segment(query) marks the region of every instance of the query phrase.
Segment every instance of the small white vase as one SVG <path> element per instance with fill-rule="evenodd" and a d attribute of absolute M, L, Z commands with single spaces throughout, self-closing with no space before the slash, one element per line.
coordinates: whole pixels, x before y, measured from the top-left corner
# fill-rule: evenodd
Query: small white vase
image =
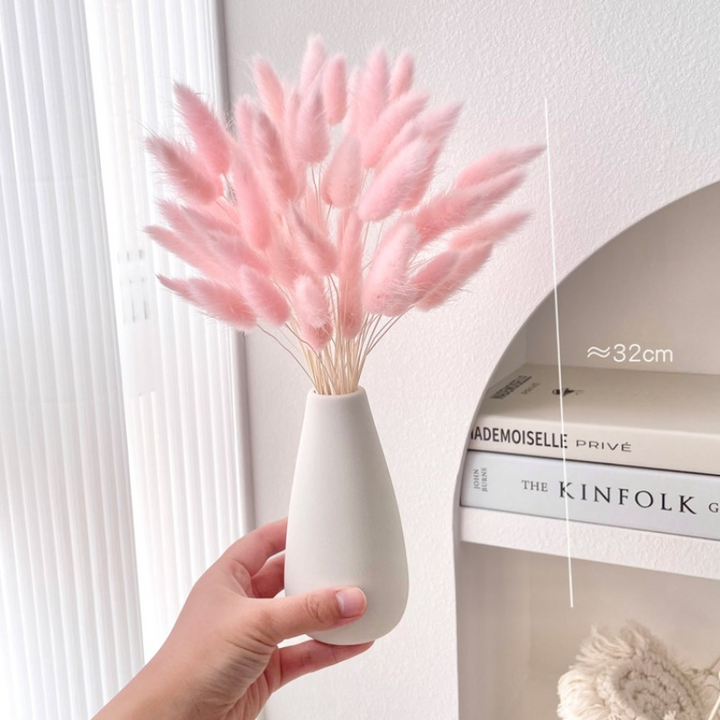
<path fill-rule="evenodd" d="M 391 480 L 365 391 L 361 388 L 347 395 L 329 396 L 310 393 L 307 400 L 290 502 L 286 551 L 285 586 L 287 595 L 294 595 L 325 587 L 356 586 L 364 590 L 368 603 L 366 613 L 360 620 L 337 629 L 315 633 L 311 636 L 326 643 L 342 645 L 362 643 L 382 637 L 397 625 L 405 610 L 408 593 L 407 559 L 400 517 Z"/>

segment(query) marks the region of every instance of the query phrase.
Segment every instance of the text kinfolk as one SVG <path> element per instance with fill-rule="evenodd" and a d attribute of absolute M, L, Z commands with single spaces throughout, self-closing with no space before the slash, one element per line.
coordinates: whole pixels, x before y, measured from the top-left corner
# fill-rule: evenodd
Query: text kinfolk
<path fill-rule="evenodd" d="M 695 497 L 681 494 L 674 496 L 664 492 L 656 493 L 646 490 L 631 491 L 630 489 L 621 487 L 613 488 L 609 486 L 603 487 L 584 483 L 578 484 L 570 482 L 559 481 L 559 498 L 599 503 L 615 504 L 621 506 L 632 504 L 641 509 L 655 508 L 664 511 L 697 514 L 690 504 Z"/>

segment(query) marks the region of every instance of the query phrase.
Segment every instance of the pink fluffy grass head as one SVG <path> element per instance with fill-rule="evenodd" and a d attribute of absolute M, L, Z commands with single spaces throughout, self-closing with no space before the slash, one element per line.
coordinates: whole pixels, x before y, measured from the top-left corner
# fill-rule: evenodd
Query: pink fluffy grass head
<path fill-rule="evenodd" d="M 499 150 L 462 168 L 447 189 L 430 193 L 439 158 L 460 114 L 460 103 L 431 104 L 429 93 L 415 87 L 415 62 L 406 52 L 392 61 L 383 47 L 374 48 L 363 66 L 349 70 L 345 56 L 328 54 L 320 37 L 310 38 L 296 81 L 282 80 L 266 60 L 254 57 L 250 65 L 257 97 L 243 96 L 237 100 L 232 130 L 198 94 L 182 84 L 175 84 L 176 107 L 188 130 L 188 143 L 153 135 L 146 143 L 175 194 L 175 202 L 160 202 L 167 227 L 148 227 L 151 239 L 186 262 L 196 274 L 186 279 L 160 278 L 163 285 L 204 312 L 245 332 L 258 326 L 270 332 L 304 369 L 320 394 L 342 394 L 356 391 L 367 355 L 397 319 L 414 308 L 429 310 L 449 300 L 482 268 L 494 245 L 525 223 L 528 213 L 492 211 L 524 182 L 524 167 L 544 150 L 539 145 Z"/>

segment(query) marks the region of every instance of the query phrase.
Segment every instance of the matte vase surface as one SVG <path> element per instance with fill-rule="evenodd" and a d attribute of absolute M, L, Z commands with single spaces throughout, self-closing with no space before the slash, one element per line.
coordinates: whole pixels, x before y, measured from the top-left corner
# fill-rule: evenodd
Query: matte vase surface
<path fill-rule="evenodd" d="M 361 619 L 347 626 L 313 634 L 314 638 L 330 644 L 356 644 L 380 638 L 396 626 L 405 611 L 408 593 L 407 559 L 400 517 L 390 476 L 365 391 L 361 388 L 348 395 L 329 396 L 310 393 L 307 400 L 290 502 L 286 554 L 285 579 L 286 595 L 294 595 L 325 587 L 358 586 L 365 592 L 368 602 L 366 613 Z"/>

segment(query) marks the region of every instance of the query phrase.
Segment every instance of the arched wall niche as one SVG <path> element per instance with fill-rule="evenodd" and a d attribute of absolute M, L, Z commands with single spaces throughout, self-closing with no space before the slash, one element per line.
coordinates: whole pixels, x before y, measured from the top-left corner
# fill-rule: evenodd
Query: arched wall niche
<path fill-rule="evenodd" d="M 700 373 L 720 373 L 720 181 L 691 193 L 650 214 L 611 240 L 590 256 L 558 285 L 558 311 L 561 358 L 563 365 L 628 368 L 644 371 Z M 530 317 L 508 347 L 494 373 L 490 384 L 526 362 L 557 364 L 556 326 L 554 294 L 551 292 Z M 616 344 L 637 345 L 651 361 L 619 362 L 587 356 L 589 346 L 611 347 Z"/>
<path fill-rule="evenodd" d="M 529 716 L 556 717 L 558 679 L 574 661 L 581 643 L 595 624 L 617 631 L 630 619 L 641 621 L 670 646 L 699 667 L 710 666 L 720 650 L 704 629 L 714 624 L 720 587 L 720 542 L 571 522 L 574 608 L 570 608 L 565 522 L 459 507 L 459 482 L 454 520 L 460 720 L 489 717 L 506 720 Z M 586 259 L 558 285 L 559 331 L 562 364 L 668 372 L 720 374 L 720 183 L 715 183 L 670 203 L 623 231 Z M 555 301 L 551 292 L 531 315 L 506 349 L 487 387 L 525 363 L 557 364 Z M 642 349 L 672 351 L 672 360 L 632 363 L 586 357 L 589 346 L 607 347 L 636 344 Z"/>

